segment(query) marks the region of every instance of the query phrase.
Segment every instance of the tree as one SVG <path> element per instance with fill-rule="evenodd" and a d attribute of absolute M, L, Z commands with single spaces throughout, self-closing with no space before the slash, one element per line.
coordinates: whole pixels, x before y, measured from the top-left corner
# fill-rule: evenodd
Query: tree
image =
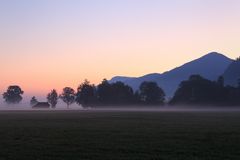
<path fill-rule="evenodd" d="M 204 104 L 211 105 L 219 105 L 227 102 L 228 100 L 228 90 L 231 90 L 226 88 L 225 88 L 223 84 L 224 80 L 220 77 L 217 82 L 211 81 L 204 78 L 199 75 L 191 75 L 188 80 L 181 82 L 181 83 L 174 96 L 170 102 L 170 104 L 182 104 L 187 105 L 185 104 L 194 105 L 206 105 Z"/>
<path fill-rule="evenodd" d="M 87 80 L 85 80 L 82 84 L 81 83 L 77 89 L 76 98 L 76 103 L 80 105 L 82 105 L 82 107 L 88 107 L 94 104 L 95 102 L 96 104 L 96 89 L 94 85 L 92 84 Z"/>
<path fill-rule="evenodd" d="M 38 102 L 35 96 L 33 96 L 30 101 L 30 105 L 33 106 L 37 104 Z"/>
<path fill-rule="evenodd" d="M 139 90 L 140 88 L 140 97 L 141 101 L 145 104 L 157 105 L 158 104 L 164 104 L 165 96 L 165 94 L 163 90 L 158 86 L 156 82 L 146 82 L 146 81 L 141 84 Z"/>
<path fill-rule="evenodd" d="M 133 96 L 133 103 L 136 104 L 140 104 L 141 102 L 141 98 L 139 92 L 140 91 L 136 91 Z"/>
<path fill-rule="evenodd" d="M 112 104 L 123 105 L 128 105 L 133 103 L 134 98 L 134 94 L 133 90 L 130 86 L 126 85 L 122 82 L 114 82 L 116 83 L 112 83 L 111 86 Z"/>
<path fill-rule="evenodd" d="M 235 105 L 239 106 L 240 104 L 240 92 L 239 88 L 237 88 L 230 86 L 226 86 L 225 88 L 226 96 L 224 98 L 226 102 L 226 105 L 231 106 L 231 105 Z"/>
<path fill-rule="evenodd" d="M 217 81 L 218 85 L 222 86 L 223 88 L 224 84 L 224 77 L 223 76 L 219 76 L 218 80 Z"/>
<path fill-rule="evenodd" d="M 112 101 L 112 93 L 111 84 L 109 84 L 109 82 L 105 79 L 103 79 L 102 83 L 98 85 L 97 90 L 97 98 L 100 104 L 110 104 Z"/>
<path fill-rule="evenodd" d="M 133 103 L 134 101 L 134 94 L 133 89 L 129 86 L 121 82 L 116 82 L 111 84 L 105 79 L 104 79 L 101 84 L 98 85 L 97 90 L 97 96 L 98 100 L 101 105 L 128 105 Z"/>
<path fill-rule="evenodd" d="M 15 85 L 16 86 L 9 86 L 6 92 L 3 93 L 3 98 L 4 98 L 6 103 L 11 104 L 16 104 L 21 102 L 22 98 L 21 94 L 22 95 L 24 94 L 24 90 L 23 92 L 22 90 L 19 86 Z"/>
<path fill-rule="evenodd" d="M 69 87 L 65 87 L 63 90 L 61 96 L 60 94 L 60 99 L 64 100 L 62 101 L 66 103 L 68 108 L 69 108 L 70 105 L 75 102 L 75 93 L 74 89 L 73 89 Z"/>
<path fill-rule="evenodd" d="M 238 87 L 240 90 L 240 78 L 238 78 Z"/>
<path fill-rule="evenodd" d="M 51 108 L 55 108 L 58 102 L 58 94 L 56 90 L 54 88 L 49 94 L 48 92 L 47 99 L 48 103 L 53 107 Z"/>

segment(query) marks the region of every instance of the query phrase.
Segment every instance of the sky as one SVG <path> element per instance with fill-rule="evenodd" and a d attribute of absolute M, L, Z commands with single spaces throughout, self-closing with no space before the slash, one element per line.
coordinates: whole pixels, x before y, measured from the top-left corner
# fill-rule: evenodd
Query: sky
<path fill-rule="evenodd" d="M 161 73 L 176 67 L 184 63 L 202 56 L 210 52 L 215 51 L 222 53 L 231 58 L 235 58 L 239 56 L 240 50 L 239 44 L 240 40 L 240 0 L 234 0 L 116 0 L 0 0 L 0 92 L 3 93 L 9 85 L 20 85 L 27 95 L 46 95 L 51 89 L 55 88 L 59 91 L 64 87 L 68 86 L 75 88 L 85 79 L 89 80 L 93 83 L 97 84 L 101 82 L 103 78 L 111 79 L 115 75 L 134 76 L 141 76 L 150 73 Z"/>

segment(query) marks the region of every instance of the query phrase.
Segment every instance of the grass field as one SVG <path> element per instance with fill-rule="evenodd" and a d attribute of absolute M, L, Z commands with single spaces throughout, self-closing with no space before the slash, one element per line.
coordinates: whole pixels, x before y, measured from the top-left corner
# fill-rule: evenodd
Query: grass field
<path fill-rule="evenodd" d="M 100 159 L 107 160 L 154 160 L 158 159 L 169 160 L 201 160 L 240 159 L 240 112 L 228 111 L 230 112 L 203 112 L 190 112 L 192 111 L 185 112 L 181 111 L 175 112 L 157 112 L 151 111 L 147 112 L 127 111 L 37 111 L 0 111 L 0 160 L 9 159 L 31 159 L 35 160 L 39 159 L 76 160 L 92 159 L 96 160 Z"/>

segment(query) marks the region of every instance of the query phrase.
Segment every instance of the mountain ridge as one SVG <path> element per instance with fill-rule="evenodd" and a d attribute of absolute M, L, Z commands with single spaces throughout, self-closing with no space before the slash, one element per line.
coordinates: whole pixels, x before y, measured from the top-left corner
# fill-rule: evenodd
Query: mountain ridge
<path fill-rule="evenodd" d="M 189 76 L 193 74 L 199 74 L 205 78 L 212 80 L 216 80 L 220 75 L 222 75 L 227 68 L 233 61 L 233 60 L 222 54 L 217 52 L 211 52 L 201 57 L 186 63 L 180 66 L 168 71 L 161 73 L 152 73 L 144 75 L 140 77 L 135 77 L 117 76 L 108 81 L 111 83 L 118 81 L 120 81 L 130 86 L 136 91 L 140 85 L 143 81 L 153 81 L 157 82 L 159 86 L 163 88 L 166 93 L 167 97 L 172 97 L 174 93 L 181 81 L 188 79 Z"/>

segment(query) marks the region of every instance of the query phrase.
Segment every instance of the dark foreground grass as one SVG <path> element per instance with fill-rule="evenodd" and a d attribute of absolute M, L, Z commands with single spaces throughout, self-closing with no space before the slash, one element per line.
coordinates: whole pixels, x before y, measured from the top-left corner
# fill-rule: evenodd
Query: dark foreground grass
<path fill-rule="evenodd" d="M 100 159 L 107 160 L 155 160 L 159 159 L 172 160 L 201 160 L 240 159 L 240 112 L 152 112 L 145 112 L 91 111 L 6 111 L 0 113 L 0 160 L 9 159 L 29 159 L 38 160 L 36 159 L 79 160 L 89 159 L 96 160 Z"/>

